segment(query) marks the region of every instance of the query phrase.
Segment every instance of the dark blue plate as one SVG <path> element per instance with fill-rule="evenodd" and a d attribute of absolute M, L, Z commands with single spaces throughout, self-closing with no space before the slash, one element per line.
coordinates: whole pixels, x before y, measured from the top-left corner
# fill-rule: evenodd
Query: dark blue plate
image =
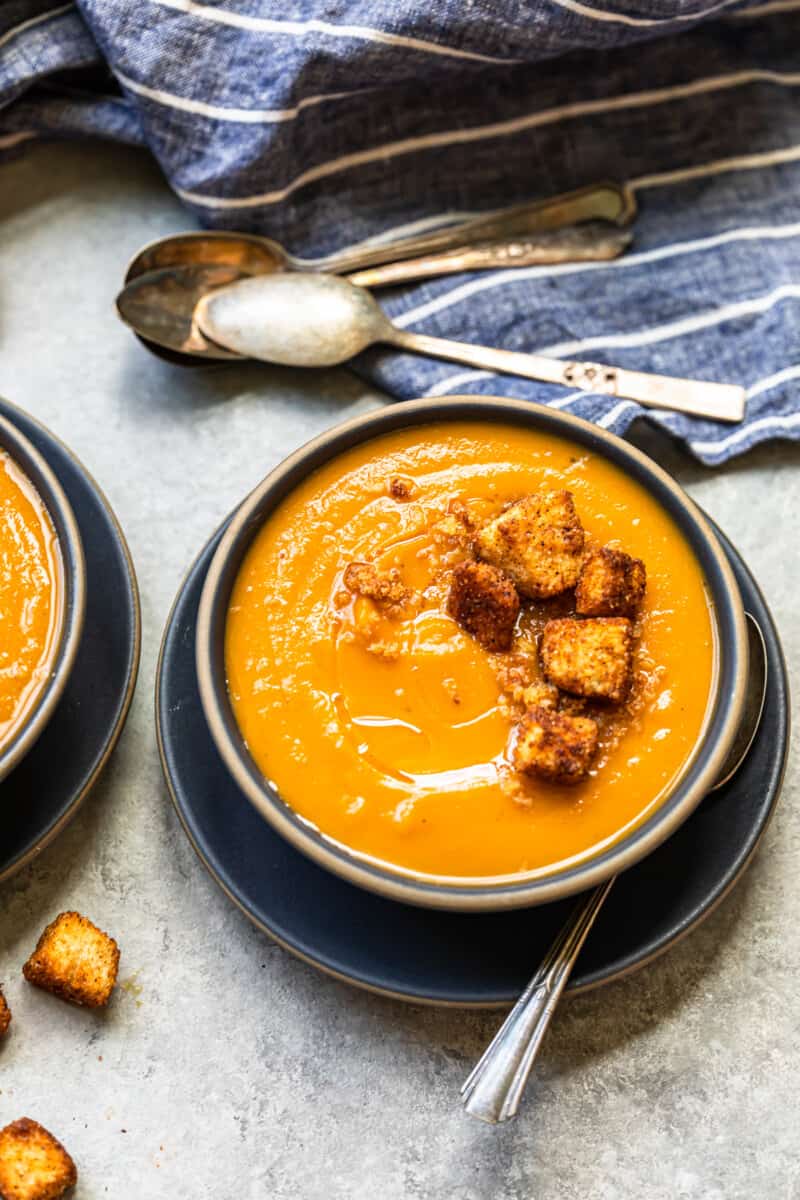
<path fill-rule="evenodd" d="M 285 842 L 259 815 L 233 782 L 213 744 L 201 707 L 195 669 L 195 626 L 201 589 L 220 530 L 194 563 L 178 595 L 165 630 L 157 676 L 156 710 L 159 745 L 166 780 L 181 822 L 198 855 L 224 891 L 252 921 L 292 953 L 345 981 L 405 1000 L 462 1006 L 506 1005 L 515 1000 L 576 900 L 497 914 L 455 914 L 401 905 L 357 888 L 324 871 Z M 752 857 L 778 798 L 788 746 L 789 699 L 785 665 L 774 623 L 754 580 L 730 543 L 720 534 L 743 594 L 745 607 L 759 622 L 767 645 L 769 684 L 761 727 L 745 764 L 729 784 L 707 798 L 671 839 L 619 878 L 578 961 L 569 986 L 573 993 L 615 979 L 650 961 L 702 920 L 737 882 Z"/>
<path fill-rule="evenodd" d="M 38 854 L 66 825 L 97 780 L 121 733 L 134 691 L 140 651 L 140 613 L 136 580 L 125 538 L 103 494 L 79 462 L 57 438 L 25 412 L 0 399 L 0 413 L 17 426 L 37 448 L 56 475 L 72 507 L 80 530 L 86 562 L 87 598 L 84 628 L 78 653 L 63 695 L 43 732 L 21 763 L 0 783 L 0 881 L 8 878 Z"/>

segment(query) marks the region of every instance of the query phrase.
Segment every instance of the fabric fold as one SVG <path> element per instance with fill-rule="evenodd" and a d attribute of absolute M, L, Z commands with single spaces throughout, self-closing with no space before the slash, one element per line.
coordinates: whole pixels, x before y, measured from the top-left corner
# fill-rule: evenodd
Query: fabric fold
<path fill-rule="evenodd" d="M 633 4 L 557 0 L 446 2 L 434 7 L 407 0 L 386 7 L 372 0 L 296 1 L 280 11 L 258 0 L 204 4 L 183 0 L 80 0 L 77 6 L 15 0 L 0 6 L 0 157 L 22 152 L 36 137 L 99 136 L 150 147 L 178 195 L 203 225 L 267 233 L 301 256 L 320 257 L 370 239 L 560 193 L 608 178 L 631 184 L 639 206 L 633 250 L 616 262 L 455 276 L 392 290 L 381 297 L 393 319 L 420 332 L 676 375 L 741 382 L 749 391 L 747 421 L 735 429 L 672 414 L 647 413 L 705 462 L 715 465 L 769 437 L 800 439 L 800 29 L 800 0 L 729 4 L 655 0 Z M 392 352 L 372 352 L 355 365 L 361 375 L 398 397 L 478 392 L 513 395 L 567 409 L 621 433 L 643 410 L 615 397 L 583 395 Z"/>

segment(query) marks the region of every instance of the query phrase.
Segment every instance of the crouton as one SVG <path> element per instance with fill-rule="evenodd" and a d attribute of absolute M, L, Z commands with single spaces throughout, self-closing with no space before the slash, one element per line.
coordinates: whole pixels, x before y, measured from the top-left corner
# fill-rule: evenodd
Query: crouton
<path fill-rule="evenodd" d="M 629 689 L 632 676 L 633 637 L 631 622 L 626 618 L 598 618 L 582 620 L 571 618 L 549 620 L 544 629 L 540 645 L 540 656 L 544 673 L 549 681 L 565 691 L 580 696 L 618 702 L 624 699 Z"/>
<path fill-rule="evenodd" d="M 120 953 L 116 942 L 77 912 L 66 912 L 61 914 L 44 930 L 33 953 L 23 967 L 23 975 L 27 981 L 63 999 L 79 1005 L 98 1008 L 107 1005 L 116 982 Z"/>
<path fill-rule="evenodd" d="M 522 594 L 537 599 L 545 599 L 556 595 L 574 586 L 579 578 L 584 544 L 584 532 L 575 510 L 571 492 L 561 490 L 533 494 L 516 502 L 481 529 L 476 538 L 476 550 L 480 558 L 506 571 Z"/>
<path fill-rule="evenodd" d="M 458 498 L 454 498 L 449 501 L 446 514 L 440 518 L 432 527 L 433 540 L 439 545 L 472 553 L 475 530 L 475 523 L 465 502 Z"/>
<path fill-rule="evenodd" d="M 517 771 L 557 783 L 576 783 L 585 778 L 597 748 L 598 730 L 596 722 L 590 718 L 570 716 L 536 705 L 524 715 L 513 736 L 510 760 Z"/>
<path fill-rule="evenodd" d="M 402 582 L 399 569 L 393 568 L 386 572 L 379 572 L 373 563 L 361 562 L 353 562 L 347 566 L 343 579 L 344 585 L 350 592 L 369 598 L 381 607 L 388 609 L 402 608 L 410 599 L 412 593 Z"/>
<path fill-rule="evenodd" d="M 576 610 L 579 614 L 589 616 L 634 616 L 643 599 L 646 583 L 646 571 L 644 563 L 622 551 L 607 546 L 587 556 L 584 562 L 576 590 Z"/>
<path fill-rule="evenodd" d="M 540 673 L 537 661 L 527 655 L 519 653 L 515 651 L 503 657 L 496 665 L 496 673 L 499 686 L 513 699 L 519 700 L 524 690 L 538 679 Z"/>
<path fill-rule="evenodd" d="M 7 1031 L 11 1022 L 11 1012 L 0 987 L 0 1037 L 2 1037 Z"/>
<path fill-rule="evenodd" d="M 474 637 L 479 644 L 489 651 L 507 651 L 511 646 L 515 624 L 520 608 L 520 598 L 511 580 L 498 568 L 485 563 L 466 561 L 457 565 L 453 570 L 447 604 L 448 612 L 458 624 Z"/>
<path fill-rule="evenodd" d="M 398 501 L 405 501 L 413 498 L 417 491 L 417 487 L 413 480 L 402 476 L 392 476 L 389 481 L 387 490 L 390 497 Z"/>
<path fill-rule="evenodd" d="M 557 688 L 543 680 L 539 680 L 525 688 L 520 696 L 525 708 L 539 707 L 555 711 L 559 704 L 559 693 Z"/>
<path fill-rule="evenodd" d="M 42 1126 L 26 1116 L 0 1129 L 0 1199 L 5 1200 L 56 1200 L 77 1183 L 77 1172 L 74 1162 L 61 1143 Z"/>

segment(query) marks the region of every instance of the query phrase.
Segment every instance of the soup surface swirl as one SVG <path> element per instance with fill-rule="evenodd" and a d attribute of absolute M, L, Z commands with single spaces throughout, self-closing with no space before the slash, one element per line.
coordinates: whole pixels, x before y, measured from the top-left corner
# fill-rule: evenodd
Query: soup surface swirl
<path fill-rule="evenodd" d="M 541 871 L 597 853 L 645 817 L 688 764 L 705 721 L 716 654 L 704 578 L 695 556 L 670 517 L 644 489 L 608 461 L 583 447 L 536 431 L 489 423 L 444 422 L 400 431 L 357 446 L 318 470 L 282 501 L 252 542 L 235 582 L 226 625 L 225 666 L 234 714 L 256 765 L 295 811 L 331 838 L 359 854 L 420 874 L 475 878 Z M 567 788 L 515 773 L 508 760 L 508 741 L 516 718 L 507 685 L 515 657 L 483 650 L 447 613 L 448 579 L 465 552 L 452 533 L 453 513 L 466 512 L 474 525 L 489 520 L 508 503 L 543 489 L 569 489 L 590 546 L 615 545 L 647 563 L 647 591 L 636 621 L 634 683 L 628 703 L 598 715 L 599 749 L 588 779 Z M 353 562 L 368 562 L 385 572 L 396 571 L 415 598 L 407 610 L 387 611 L 347 589 L 344 574 Z M 524 604 L 517 626 L 518 642 L 533 663 L 544 622 L 563 613 L 570 597 Z"/>

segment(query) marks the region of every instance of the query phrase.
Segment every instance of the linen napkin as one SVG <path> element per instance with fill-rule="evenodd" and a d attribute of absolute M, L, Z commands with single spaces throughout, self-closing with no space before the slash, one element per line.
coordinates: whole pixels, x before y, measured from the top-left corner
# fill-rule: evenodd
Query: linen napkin
<path fill-rule="evenodd" d="M 54 6 L 51 0 L 0 1 L 0 157 L 20 152 L 35 138 L 98 136 L 149 146 L 177 194 L 204 225 L 269 233 L 295 253 L 314 259 L 369 240 L 384 240 L 607 179 L 630 182 L 640 207 L 633 250 L 616 262 L 481 272 L 381 292 L 386 311 L 403 327 L 452 338 L 683 376 L 742 382 L 749 392 L 746 423 L 733 427 L 658 411 L 645 414 L 677 437 L 703 462 L 716 465 L 768 438 L 800 436 L 800 0 L 702 0 L 394 0 L 289 0 L 280 9 L 266 0 L 86 0 Z M 524 397 L 574 412 L 620 434 L 644 411 L 631 401 L 577 392 L 377 349 L 360 357 L 354 368 L 398 398 L 476 392 Z"/>

